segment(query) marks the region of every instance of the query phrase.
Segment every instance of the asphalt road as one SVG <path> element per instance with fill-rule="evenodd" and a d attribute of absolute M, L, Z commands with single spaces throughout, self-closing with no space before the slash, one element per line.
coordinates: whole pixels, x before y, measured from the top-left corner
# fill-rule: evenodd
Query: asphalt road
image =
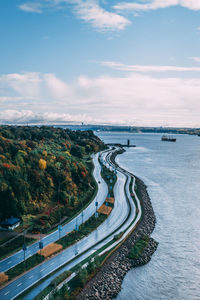
<path fill-rule="evenodd" d="M 98 159 L 99 154 L 95 154 L 93 158 L 94 168 L 93 175 L 96 181 L 97 182 L 101 182 L 98 186 L 98 190 L 97 194 L 95 198 L 91 203 L 83 212 L 83 222 L 84 222 L 88 219 L 94 214 L 96 209 L 95 204 L 97 200 L 100 206 L 103 202 L 104 202 L 107 195 L 108 191 L 107 185 L 103 179 L 102 179 L 100 174 L 101 168 L 99 164 Z M 16 253 L 11 256 L 10 256 L 5 259 L 0 261 L 0 272 L 4 272 L 18 264 L 24 260 L 24 252 L 25 251 L 21 250 Z M 63 236 L 68 232 L 70 232 L 75 229 L 76 221 L 79 226 L 82 222 L 82 217 L 81 212 L 77 217 L 62 227 L 61 236 Z M 58 230 L 57 230 L 48 235 L 44 238 L 42 240 L 44 246 L 45 246 L 58 240 L 59 239 L 59 235 Z M 39 242 L 37 242 L 27 247 L 26 255 L 26 259 L 36 253 L 39 249 Z"/>
<path fill-rule="evenodd" d="M 128 177 L 119 171 L 117 175 L 118 179 L 114 189 L 115 199 L 115 205 L 113 210 L 109 217 L 97 229 L 88 236 L 80 241 L 75 245 L 68 248 L 61 253 L 38 266 L 12 282 L 0 291 L 0 299 L 10 300 L 14 298 L 25 290 L 39 281 L 47 275 L 69 262 L 62 270 L 63 271 L 71 268 L 71 267 L 90 255 L 95 251 L 99 249 L 109 241 L 113 239 L 114 235 L 127 228 L 133 220 L 135 215 L 135 207 L 129 192 L 130 175 Z M 40 291 L 40 285 L 34 290 L 36 294 Z M 29 295 L 25 299 L 33 299 L 33 295 Z M 125 186 L 127 197 L 125 196 L 124 187 Z M 118 229 L 121 224 L 123 226 Z M 74 259 L 73 263 L 70 261 Z M 57 276 L 58 272 L 54 275 Z M 77 252 L 79 256 L 77 256 Z"/>

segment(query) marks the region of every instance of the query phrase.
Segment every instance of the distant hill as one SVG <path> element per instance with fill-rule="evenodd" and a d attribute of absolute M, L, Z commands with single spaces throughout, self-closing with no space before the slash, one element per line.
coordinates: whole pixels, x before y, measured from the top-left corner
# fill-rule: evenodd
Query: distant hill
<path fill-rule="evenodd" d="M 69 128 L 73 130 L 83 130 L 104 131 L 123 132 L 142 133 L 160 133 L 183 134 L 200 135 L 200 128 L 185 128 L 165 127 L 147 127 L 129 126 L 109 125 L 97 125 L 90 124 L 86 125 L 62 125 L 61 127 L 65 128 Z"/>

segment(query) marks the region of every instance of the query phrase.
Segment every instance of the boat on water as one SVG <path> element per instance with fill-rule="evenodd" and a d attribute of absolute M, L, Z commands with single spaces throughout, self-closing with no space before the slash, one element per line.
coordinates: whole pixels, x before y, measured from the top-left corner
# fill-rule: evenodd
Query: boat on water
<path fill-rule="evenodd" d="M 161 139 L 163 141 L 176 142 L 176 138 L 171 137 L 166 135 L 163 135 Z"/>

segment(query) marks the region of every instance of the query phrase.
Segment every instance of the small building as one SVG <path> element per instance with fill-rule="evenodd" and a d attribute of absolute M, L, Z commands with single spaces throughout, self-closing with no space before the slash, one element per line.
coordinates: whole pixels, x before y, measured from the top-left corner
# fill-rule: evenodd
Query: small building
<path fill-rule="evenodd" d="M 19 226 L 20 224 L 20 220 L 21 219 L 12 217 L 10 218 L 9 218 L 4 221 L 0 222 L 0 228 L 6 230 L 12 230 Z"/>

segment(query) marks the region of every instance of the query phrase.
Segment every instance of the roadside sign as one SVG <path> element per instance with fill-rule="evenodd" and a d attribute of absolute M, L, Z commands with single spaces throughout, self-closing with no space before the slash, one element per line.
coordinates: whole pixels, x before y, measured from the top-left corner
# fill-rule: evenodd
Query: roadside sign
<path fill-rule="evenodd" d="M 41 240 L 39 243 L 39 249 L 43 249 L 43 242 Z"/>

